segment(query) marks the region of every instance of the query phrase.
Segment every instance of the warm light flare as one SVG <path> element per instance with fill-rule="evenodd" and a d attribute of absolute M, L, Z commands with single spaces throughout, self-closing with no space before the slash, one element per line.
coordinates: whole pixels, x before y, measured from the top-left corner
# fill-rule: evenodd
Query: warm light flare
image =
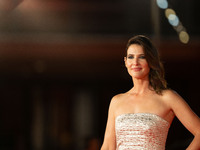
<path fill-rule="evenodd" d="M 189 36 L 187 32 L 183 31 L 182 30 L 179 34 L 179 38 L 181 42 L 187 44 L 189 41 Z"/>
<path fill-rule="evenodd" d="M 172 15 L 176 15 L 175 11 L 173 9 L 169 8 L 168 7 L 165 11 L 165 15 L 168 19 L 169 15 L 174 14 Z"/>
<path fill-rule="evenodd" d="M 0 0 L 0 11 L 11 11 L 16 8 L 19 4 L 23 2 L 25 0 Z"/>

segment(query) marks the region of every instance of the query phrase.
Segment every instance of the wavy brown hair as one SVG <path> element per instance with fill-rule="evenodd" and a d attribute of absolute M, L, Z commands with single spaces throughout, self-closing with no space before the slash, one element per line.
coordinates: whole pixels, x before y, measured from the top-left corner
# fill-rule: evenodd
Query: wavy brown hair
<path fill-rule="evenodd" d="M 165 73 L 163 65 L 161 61 L 157 50 L 149 38 L 143 35 L 138 35 L 129 39 L 129 40 L 126 46 L 126 53 L 130 45 L 134 44 L 138 44 L 138 45 L 142 46 L 144 51 L 145 57 L 150 68 L 149 77 L 150 86 L 154 89 L 157 94 L 162 94 L 162 91 L 166 89 L 167 89 L 167 83 L 165 79 Z"/>

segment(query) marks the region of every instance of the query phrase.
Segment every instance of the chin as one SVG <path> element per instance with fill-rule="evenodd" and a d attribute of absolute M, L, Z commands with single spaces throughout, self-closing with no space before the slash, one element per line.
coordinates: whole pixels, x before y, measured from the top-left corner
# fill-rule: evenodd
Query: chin
<path fill-rule="evenodd" d="M 144 79 L 148 78 L 148 75 L 140 74 L 132 74 L 131 77 L 133 78 L 140 79 Z"/>
<path fill-rule="evenodd" d="M 145 79 L 145 77 L 132 76 L 133 78 L 138 79 Z"/>

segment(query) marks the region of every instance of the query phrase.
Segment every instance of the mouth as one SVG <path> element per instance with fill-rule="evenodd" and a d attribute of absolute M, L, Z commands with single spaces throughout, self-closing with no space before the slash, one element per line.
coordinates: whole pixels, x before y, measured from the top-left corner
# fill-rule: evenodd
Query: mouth
<path fill-rule="evenodd" d="M 142 70 L 142 68 L 132 68 L 130 69 L 136 72 Z"/>

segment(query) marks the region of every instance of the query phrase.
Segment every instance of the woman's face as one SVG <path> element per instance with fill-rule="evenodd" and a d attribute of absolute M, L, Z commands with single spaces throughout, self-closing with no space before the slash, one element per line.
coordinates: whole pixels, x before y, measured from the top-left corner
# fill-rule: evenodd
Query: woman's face
<path fill-rule="evenodd" d="M 133 78 L 142 79 L 148 79 L 148 77 L 150 69 L 146 59 L 145 56 L 144 52 L 143 47 L 137 44 L 134 44 L 130 45 L 127 51 L 127 57 L 124 58 L 126 67 L 128 71 L 128 72 Z"/>

